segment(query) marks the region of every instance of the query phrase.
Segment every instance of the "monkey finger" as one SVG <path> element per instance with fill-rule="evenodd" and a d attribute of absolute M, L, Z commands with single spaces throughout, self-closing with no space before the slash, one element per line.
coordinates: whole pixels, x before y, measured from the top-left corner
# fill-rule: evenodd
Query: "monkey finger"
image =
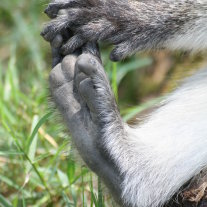
<path fill-rule="evenodd" d="M 77 61 L 76 64 L 76 70 L 78 70 L 84 73 L 89 76 L 91 76 L 96 73 L 97 69 L 97 63 L 95 62 L 98 62 L 93 55 L 89 54 L 83 54 L 79 56 Z"/>
<path fill-rule="evenodd" d="M 74 73 L 75 65 L 77 58 L 77 56 L 75 55 L 69 55 L 63 58 L 62 63 L 60 63 L 53 68 L 50 74 L 50 77 L 49 77 L 51 88 L 55 88 L 60 87 L 67 82 L 71 82 L 74 78 Z"/>
<path fill-rule="evenodd" d="M 46 41 L 51 42 L 52 42 L 52 41 L 58 33 L 56 34 L 57 33 L 53 32 L 54 28 L 53 25 L 46 25 L 43 29 L 41 33 L 40 34 Z"/>
<path fill-rule="evenodd" d="M 125 40 L 122 42 L 116 45 L 114 49 L 112 51 L 110 55 L 110 59 L 113 61 L 119 61 L 127 57 L 128 55 L 133 54 L 136 52 L 134 51 L 144 50 L 143 45 L 139 45 L 138 47 L 137 42 L 138 41 L 136 37 L 131 37 L 131 39 L 129 40 Z"/>
<path fill-rule="evenodd" d="M 58 14 L 59 16 L 59 12 L 63 9 L 67 8 L 67 4 L 66 4 L 62 2 L 52 2 L 54 3 L 50 3 L 44 11 L 44 12 L 48 17 L 52 19 L 57 17 Z"/>
<path fill-rule="evenodd" d="M 52 47 L 52 68 L 53 68 L 62 61 L 62 57 L 59 53 L 59 50 L 57 49 L 53 49 Z"/>
<path fill-rule="evenodd" d="M 76 94 L 74 93 L 73 86 L 73 79 L 75 63 L 76 60 L 74 56 L 66 56 L 63 61 L 54 68 L 52 70 L 49 77 L 50 89 L 55 102 L 60 110 L 65 114 L 67 114 L 66 118 L 67 117 L 71 117 L 72 116 L 79 111 L 80 111 L 80 104 L 75 97 Z"/>
<path fill-rule="evenodd" d="M 97 95 L 97 92 L 94 87 L 92 80 L 90 78 L 86 78 L 80 82 L 79 88 L 79 92 L 83 100 L 86 104 L 90 110 L 90 114 L 91 114 L 93 120 L 97 118 L 97 112 L 98 100 L 96 99 Z"/>
<path fill-rule="evenodd" d="M 61 46 L 63 43 L 63 36 L 59 34 L 57 35 L 56 36 L 53 40 L 52 39 L 51 45 L 53 48 L 57 48 L 61 47 Z"/>
<path fill-rule="evenodd" d="M 99 79 L 100 81 L 104 81 L 104 82 L 108 83 L 108 79 L 105 72 L 103 67 L 102 65 L 97 58 L 90 54 L 83 54 L 79 56 L 77 61 L 76 66 L 80 71 L 84 73 L 90 77 L 95 81 Z"/>
<path fill-rule="evenodd" d="M 62 86 L 55 89 L 51 90 L 52 91 L 52 95 L 54 99 L 54 100 L 57 105 L 59 109 L 63 114 L 66 118 L 69 118 L 76 114 L 76 113 L 80 111 L 81 107 L 80 103 L 79 103 L 75 97 L 75 95 L 73 89 L 73 81 L 69 82 L 67 82 L 63 85 Z"/>
<path fill-rule="evenodd" d="M 95 90 L 97 92 L 96 99 L 102 102 L 105 100 L 107 100 L 107 104 L 109 99 L 114 99 L 113 94 L 111 90 L 110 84 L 106 74 L 103 67 L 99 61 L 93 55 L 89 54 L 81 54 L 83 55 L 79 56 L 77 61 L 75 70 L 85 74 L 90 78 L 93 84 L 93 90 Z M 84 90 L 84 89 L 82 86 L 83 90 L 88 97 L 93 97 Z M 98 114 L 98 110 L 97 108 L 97 112 Z M 95 98 L 92 98 L 92 99 L 93 100 Z M 94 102 L 91 103 L 95 104 Z M 90 102 L 90 100 L 87 101 Z M 95 107 L 92 108 L 95 109 Z"/>
<path fill-rule="evenodd" d="M 77 49 L 84 45 L 84 43 L 87 41 L 80 35 L 76 35 L 74 36 L 68 40 L 66 44 L 64 44 L 61 48 L 61 52 L 63 55 L 67 55 L 72 53 Z"/>
<path fill-rule="evenodd" d="M 95 105 L 93 106 L 91 102 L 95 98 L 95 94 L 96 92 L 94 87 L 93 86 L 94 83 L 92 82 L 91 75 L 92 74 L 96 71 L 96 67 L 90 67 L 92 66 L 87 64 L 88 58 L 92 57 L 95 59 L 91 54 L 83 54 L 79 56 L 75 66 L 75 77 L 74 82 L 75 80 L 75 86 L 77 89 L 79 93 L 82 98 L 84 103 L 88 105 L 89 109 L 90 107 L 92 111 L 93 110 Z M 96 61 L 98 62 L 97 59 Z M 93 104 L 95 104 L 94 102 Z"/>
<path fill-rule="evenodd" d="M 57 5 L 57 4 L 54 3 L 52 4 L 53 3 L 49 4 L 45 10 L 44 11 L 45 14 L 50 18 L 55 18 L 57 15 L 59 9 Z"/>
<path fill-rule="evenodd" d="M 115 61 L 113 62 L 117 62 L 123 59 L 128 55 L 128 51 L 124 52 L 124 50 L 123 50 L 119 47 L 115 47 L 112 51 L 110 55 L 110 60 Z"/>
<path fill-rule="evenodd" d="M 65 56 L 61 64 L 62 70 L 63 73 L 68 82 L 72 81 L 74 78 L 75 64 L 77 60 L 77 55 L 75 54 L 71 55 L 69 55 Z"/>
<path fill-rule="evenodd" d="M 67 9 L 68 7 L 72 7 L 81 6 L 81 4 L 80 0 L 68 0 L 62 1 L 56 0 L 54 1 L 49 4 L 48 5 L 44 12 L 45 12 L 45 15 L 46 13 L 48 17 L 52 18 L 56 18 L 58 14 L 59 10 L 63 9 Z"/>
<path fill-rule="evenodd" d="M 84 10 L 80 8 L 70 8 L 72 9 L 64 10 L 60 10 L 59 15 L 54 19 L 53 19 L 48 23 L 46 25 L 41 33 L 41 34 L 45 40 L 51 42 L 57 34 L 62 34 L 65 30 L 70 29 L 74 30 L 75 32 L 77 29 L 77 23 L 80 24 L 82 23 L 83 24 L 88 22 L 91 21 L 91 17 L 89 16 L 90 12 L 87 11 L 89 10 Z M 80 35 L 76 36 L 74 37 L 76 37 L 76 41 L 80 42 L 80 40 L 83 40 L 83 37 Z M 83 45 L 83 42 L 82 44 L 77 47 L 79 47 Z M 75 50 L 77 48 L 76 46 Z"/>
<path fill-rule="evenodd" d="M 61 65 L 60 63 L 54 67 L 51 71 L 49 77 L 49 81 L 51 90 L 54 90 L 60 87 L 67 82 L 66 81 L 64 74 L 62 72 Z"/>
<path fill-rule="evenodd" d="M 63 41 L 63 37 L 61 35 L 57 35 L 53 40 L 51 43 L 52 57 L 52 68 L 54 68 L 57 64 L 61 62 L 62 58 L 61 54 L 60 53 L 60 46 L 61 46 Z"/>
<path fill-rule="evenodd" d="M 85 44 L 82 49 L 83 54 L 87 54 L 88 53 L 93 55 L 93 56 L 97 57 L 100 62 L 101 62 L 101 59 L 99 47 L 97 42 L 89 42 Z"/>
<path fill-rule="evenodd" d="M 67 15 L 63 16 L 65 15 L 61 16 L 59 16 L 56 18 L 47 23 L 43 28 L 42 32 L 40 34 L 46 41 L 51 42 L 52 42 L 55 37 L 59 34 L 61 34 L 67 29 L 66 25 L 68 18 L 68 16 Z"/>

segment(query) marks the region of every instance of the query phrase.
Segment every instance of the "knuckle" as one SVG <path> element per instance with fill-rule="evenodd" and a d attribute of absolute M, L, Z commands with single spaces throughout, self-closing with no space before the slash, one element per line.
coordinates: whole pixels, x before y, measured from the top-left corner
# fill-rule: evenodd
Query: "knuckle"
<path fill-rule="evenodd" d="M 61 64 L 58 64 L 55 68 L 54 67 L 50 73 L 49 78 L 50 88 L 54 89 L 59 87 L 63 85 L 65 82 L 65 78 L 62 72 L 61 68 Z"/>
<path fill-rule="evenodd" d="M 65 57 L 64 58 L 62 62 L 62 71 L 64 72 L 65 76 L 69 82 L 70 81 L 73 80 L 74 76 L 75 64 L 77 57 L 74 55 L 68 55 Z"/>
<path fill-rule="evenodd" d="M 48 17 L 53 18 L 57 17 L 56 16 L 57 11 L 56 10 L 53 4 L 49 4 L 47 8 L 46 8 L 44 12 L 46 12 L 44 13 L 48 15 Z"/>
<path fill-rule="evenodd" d="M 58 16 L 67 16 L 68 14 L 67 9 L 60 9 L 58 12 Z"/>
<path fill-rule="evenodd" d="M 52 47 L 57 48 L 61 46 L 63 41 L 63 37 L 59 34 L 57 35 L 56 35 L 54 39 L 53 39 L 51 43 Z"/>
<path fill-rule="evenodd" d="M 77 64 L 81 71 L 87 74 L 95 73 L 97 70 L 96 65 L 97 67 L 97 62 L 93 55 L 91 54 L 83 54 L 81 55 L 80 55 L 77 61 Z"/>

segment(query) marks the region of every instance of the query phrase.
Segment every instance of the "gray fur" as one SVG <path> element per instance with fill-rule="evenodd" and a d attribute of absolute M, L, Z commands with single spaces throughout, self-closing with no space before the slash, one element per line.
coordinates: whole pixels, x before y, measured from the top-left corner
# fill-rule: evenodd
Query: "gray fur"
<path fill-rule="evenodd" d="M 64 15 L 60 12 L 56 19 L 52 20 L 45 28 L 42 33 L 46 40 L 51 41 L 57 34 L 62 32 L 67 29 L 71 29 L 75 34 L 68 42 L 63 45 L 62 52 L 64 55 L 69 54 L 88 41 L 95 41 L 99 40 L 111 42 L 115 47 L 111 54 L 111 60 L 119 60 L 129 55 L 141 50 L 151 50 L 164 48 L 192 50 L 203 49 L 202 43 L 206 46 L 207 37 L 206 36 L 207 27 L 204 23 L 200 28 L 201 22 L 207 22 L 207 2 L 204 0 L 150 0 L 146 1 L 126 0 L 69 0 L 64 3 L 61 1 L 56 1 L 50 4 L 49 5 L 47 11 L 49 14 L 56 10 L 63 8 L 65 9 Z M 176 47 L 172 45 L 180 39 L 184 40 L 182 36 L 190 40 L 184 45 L 180 44 Z M 198 39 L 193 41 L 193 37 Z M 195 44 L 191 45 L 192 40 Z M 187 29 L 191 28 L 191 32 Z"/>
<path fill-rule="evenodd" d="M 52 71 L 50 75 L 50 88 L 56 104 L 64 117 L 78 151 L 85 162 L 91 169 L 100 176 L 111 192 L 116 201 L 122 206 L 139 207 L 156 207 L 161 206 L 167 202 L 173 195 L 177 193 L 182 186 L 207 166 L 207 151 L 206 149 L 207 139 L 206 119 L 207 115 L 207 86 L 206 82 L 207 74 L 207 69 L 203 70 L 186 81 L 182 87 L 168 97 L 165 101 L 161 103 L 162 106 L 148 117 L 142 125 L 132 128 L 124 123 L 119 114 L 117 106 L 108 81 L 103 68 L 95 56 L 88 54 L 84 54 L 78 57 L 72 55 L 66 56 L 61 63 L 56 66 Z"/>
<path fill-rule="evenodd" d="M 187 182 L 201 171 L 206 172 L 207 160 L 206 140 L 207 136 L 206 120 L 207 114 L 207 86 L 206 82 L 207 70 L 203 70 L 186 81 L 177 91 L 172 94 L 163 102 L 161 107 L 150 115 L 142 125 L 132 128 L 124 123 L 121 118 L 107 78 L 99 59 L 95 44 L 83 48 L 84 53 L 79 57 L 80 51 L 75 55 L 71 55 L 61 58 L 66 54 L 72 52 L 85 43 L 92 40 L 106 40 L 114 44 L 115 48 L 111 56 L 113 60 L 119 60 L 127 55 L 140 50 L 158 49 L 162 48 L 196 50 L 207 49 L 207 28 L 206 24 L 207 12 L 207 4 L 206 0 L 189 1 L 185 0 L 149 0 L 145 1 L 121 0 L 66 0 L 64 1 L 55 1 L 50 4 L 46 12 L 54 19 L 45 27 L 42 34 L 46 40 L 51 42 L 54 56 L 53 62 L 55 66 L 50 75 L 50 88 L 56 104 L 63 115 L 78 150 L 83 159 L 90 168 L 101 177 L 117 202 L 122 206 L 139 207 L 156 207 L 164 205 Z M 76 34 L 68 39 L 63 36 L 67 33 L 69 28 Z M 61 34 L 61 38 L 57 38 L 57 34 Z"/>

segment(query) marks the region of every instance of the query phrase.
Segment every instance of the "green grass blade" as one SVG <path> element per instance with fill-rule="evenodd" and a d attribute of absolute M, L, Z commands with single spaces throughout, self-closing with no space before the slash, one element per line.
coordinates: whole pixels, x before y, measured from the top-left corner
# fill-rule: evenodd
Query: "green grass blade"
<path fill-rule="evenodd" d="M 85 205 L 85 196 L 84 191 L 85 193 L 84 184 L 84 177 L 82 173 L 81 171 L 81 184 L 82 196 L 82 206 L 84 207 Z M 81 170 L 82 172 L 83 167 L 82 166 Z"/>
<path fill-rule="evenodd" d="M 51 196 L 51 194 L 49 188 L 48 188 L 43 176 L 41 174 L 38 170 L 35 164 L 32 163 L 32 162 L 21 146 L 18 140 L 13 132 L 5 122 L 2 122 L 3 125 L 7 130 L 10 134 L 13 139 L 14 143 L 16 144 L 17 148 L 20 152 L 24 153 L 24 156 L 26 159 L 30 164 L 37 175 L 44 186 L 49 195 L 50 198 Z"/>
<path fill-rule="evenodd" d="M 74 181 L 75 177 L 75 172 L 76 166 L 74 161 L 70 159 L 67 164 L 67 175 L 70 183 L 71 185 Z"/>
<path fill-rule="evenodd" d="M 98 206 L 100 207 L 104 207 L 103 196 L 102 185 L 101 180 L 98 176 Z"/>
<path fill-rule="evenodd" d="M 15 181 L 13 181 L 7 177 L 3 175 L 0 174 L 0 181 L 6 183 L 6 184 L 14 189 L 18 190 L 19 188 L 20 190 L 20 186 L 18 186 L 18 185 L 13 182 Z"/>
<path fill-rule="evenodd" d="M 4 197 L 0 194 L 0 204 L 4 207 L 12 207 L 11 203 Z"/>
<path fill-rule="evenodd" d="M 37 145 L 38 139 L 38 133 L 36 133 L 30 143 L 28 151 L 28 156 L 31 161 L 34 162 Z M 36 114 L 33 118 L 32 126 L 31 131 L 33 132 L 35 127 L 38 123 L 38 118 L 39 118 Z M 31 167 L 32 166 L 28 163 L 27 167 L 26 168 L 26 173 L 28 173 L 30 171 Z"/>
<path fill-rule="evenodd" d="M 112 76 L 111 82 L 113 82 L 111 84 L 113 92 L 114 92 L 114 95 L 117 102 L 118 102 L 118 92 L 117 77 L 117 63 L 113 63 Z"/>
<path fill-rule="evenodd" d="M 135 60 L 128 63 L 121 64 L 120 66 L 120 64 L 116 67 L 118 67 L 117 76 L 117 85 L 119 85 L 121 81 L 126 75 L 128 73 L 132 71 L 146 67 L 151 65 L 152 63 L 152 59 L 150 58 L 143 58 L 141 59 L 137 59 L 139 60 L 135 59 Z"/>
<path fill-rule="evenodd" d="M 52 112 L 50 112 L 48 113 L 42 117 L 36 125 L 31 134 L 31 135 L 27 141 L 27 151 L 28 153 L 29 149 L 30 146 L 33 141 L 33 140 L 38 132 L 39 128 L 49 119 L 50 116 L 51 118 Z"/>
<path fill-rule="evenodd" d="M 62 196 L 67 207 L 73 207 L 74 205 L 75 204 L 71 202 L 66 194 L 65 194 L 63 191 Z"/>
<path fill-rule="evenodd" d="M 132 107 L 125 110 L 124 111 L 123 109 L 121 113 L 124 121 L 128 121 L 137 115 L 137 114 L 154 106 L 162 101 L 164 97 L 160 97 L 156 98 L 145 103 L 138 106 Z"/>
<path fill-rule="evenodd" d="M 0 156 L 20 156 L 25 155 L 21 152 L 15 151 L 0 151 Z"/>
<path fill-rule="evenodd" d="M 69 186 L 69 181 L 67 176 L 64 172 L 59 169 L 58 168 L 57 173 L 63 188 L 65 188 Z"/>

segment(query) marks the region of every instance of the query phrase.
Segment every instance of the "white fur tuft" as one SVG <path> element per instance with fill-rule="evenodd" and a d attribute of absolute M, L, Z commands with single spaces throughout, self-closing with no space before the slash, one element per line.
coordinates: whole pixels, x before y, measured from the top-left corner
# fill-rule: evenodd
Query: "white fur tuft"
<path fill-rule="evenodd" d="M 135 128 L 131 128 L 125 125 L 126 135 L 120 137 L 120 129 L 115 126 L 106 126 L 105 133 L 106 145 L 112 157 L 118 164 L 119 168 L 124 175 L 123 186 L 123 199 L 132 206 L 137 207 L 157 207 L 162 205 L 176 193 L 182 185 L 202 170 L 207 164 L 207 84 L 207 68 L 192 77 L 179 89 L 165 100 L 160 108 L 156 111 L 142 124 Z"/>
<path fill-rule="evenodd" d="M 206 14 L 199 18 L 195 20 L 187 22 L 183 28 L 178 34 L 176 33 L 175 35 L 165 42 L 165 47 L 170 49 L 173 50 L 179 50 L 179 49 L 192 51 L 195 52 L 202 51 L 207 49 L 207 23 L 206 25 L 207 19 L 207 12 Z"/>

